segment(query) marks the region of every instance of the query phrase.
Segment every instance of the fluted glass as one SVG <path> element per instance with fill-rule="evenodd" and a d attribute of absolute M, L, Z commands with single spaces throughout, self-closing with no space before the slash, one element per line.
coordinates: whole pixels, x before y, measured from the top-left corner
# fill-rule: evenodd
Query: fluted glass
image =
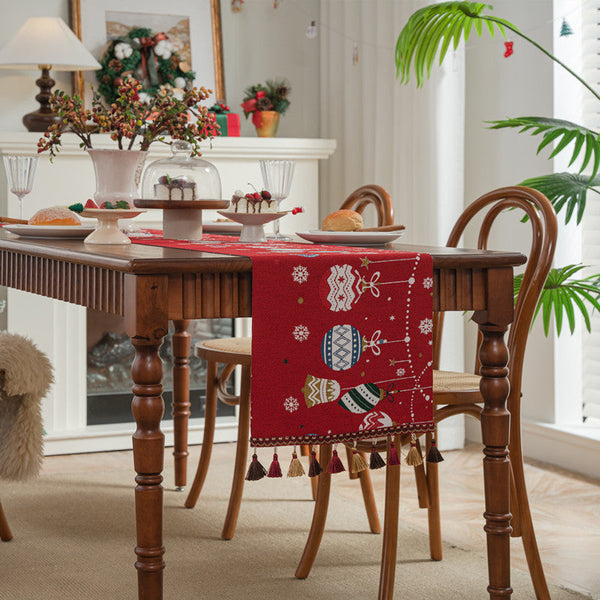
<path fill-rule="evenodd" d="M 10 190 L 19 199 L 19 207 L 20 219 L 23 219 L 23 197 L 31 192 L 38 162 L 38 156 L 5 155 L 3 158 Z"/>
<path fill-rule="evenodd" d="M 280 202 L 289 196 L 296 162 L 293 160 L 260 160 L 260 166 L 265 189 L 270 192 L 271 196 L 277 202 L 278 210 L 281 211 Z M 292 239 L 280 234 L 279 219 L 274 221 L 274 239 L 281 240 Z"/>

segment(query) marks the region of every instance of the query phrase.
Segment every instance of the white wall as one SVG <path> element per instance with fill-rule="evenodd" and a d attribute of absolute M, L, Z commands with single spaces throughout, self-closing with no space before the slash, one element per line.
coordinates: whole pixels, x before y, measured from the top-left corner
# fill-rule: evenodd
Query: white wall
<path fill-rule="evenodd" d="M 485 31 L 481 40 L 473 33 L 467 45 L 465 168 L 465 202 L 469 203 L 480 195 L 497 187 L 516 184 L 529 177 L 553 172 L 553 162 L 546 160 L 548 153 L 535 156 L 540 139 L 512 130 L 491 130 L 486 128 L 486 121 L 522 116 L 553 116 L 553 86 L 552 81 L 553 63 L 539 51 L 516 35 L 509 37 L 514 43 L 514 54 L 506 59 L 503 55 L 505 48 L 501 37 L 492 38 Z M 523 395 L 523 414 L 540 420 L 551 419 L 554 391 L 553 370 L 554 340 L 545 338 L 537 325 L 529 341 L 525 367 L 527 373 L 544 375 L 525 376 Z M 526 34 L 551 51 L 553 47 L 553 26 L 552 0 L 537 0 L 533 2 L 523 2 L 519 0 L 497 0 L 491 13 L 515 24 Z M 498 249 L 514 249 L 527 252 L 530 244 L 528 226 L 520 223 L 514 214 L 506 219 L 497 243 Z M 467 346 L 468 361 L 472 361 L 474 351 L 472 344 Z"/>
<path fill-rule="evenodd" d="M 232 13 L 229 0 L 221 0 L 225 72 L 227 100 L 233 111 L 240 112 L 243 88 L 263 81 L 268 78 L 287 77 L 292 86 L 291 107 L 281 120 L 278 137 L 319 137 L 319 39 L 309 40 L 304 34 L 310 18 L 316 19 L 319 11 L 319 0 L 297 0 L 280 3 L 279 8 L 273 9 L 273 0 L 247 0 L 241 13 Z M 38 105 L 34 98 L 39 91 L 35 83 L 40 74 L 35 71 L 16 71 L 0 69 L 0 131 L 19 131 L 25 129 L 21 122 L 22 115 L 37 109 Z M 34 16 L 59 16 L 68 23 L 68 0 L 27 0 L 23 2 L 0 0 L 0 44 L 10 39 L 27 18 Z M 70 73 L 51 73 L 59 89 L 71 90 Z M 254 136 L 255 132 L 250 120 L 246 121 L 242 114 L 242 135 Z M 123 10 L 127 9 L 127 0 L 123 0 Z"/>

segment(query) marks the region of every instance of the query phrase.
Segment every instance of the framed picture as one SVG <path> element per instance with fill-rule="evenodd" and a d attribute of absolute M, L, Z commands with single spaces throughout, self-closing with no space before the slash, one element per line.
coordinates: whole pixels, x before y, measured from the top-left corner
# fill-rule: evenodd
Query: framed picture
<path fill-rule="evenodd" d="M 139 49 L 140 63 L 134 76 L 148 74 L 148 58 L 158 61 L 150 51 L 157 47 L 157 40 L 166 39 L 168 43 L 167 57 L 170 50 L 180 59 L 179 65 L 187 72 L 191 70 L 195 75 L 193 85 L 213 90 L 211 101 L 225 101 L 225 97 L 220 0 L 168 0 L 128 0 L 126 4 L 121 0 L 69 0 L 71 28 L 87 48 L 99 61 L 113 40 L 128 40 L 127 36 L 133 29 L 144 28 L 151 30 L 152 36 L 146 46 Z M 94 71 L 78 72 L 73 73 L 73 92 L 84 98 L 87 106 L 91 105 L 91 86 L 98 90 L 100 84 Z M 157 69 L 151 65 L 154 72 L 150 74 L 157 78 Z M 158 77 L 162 74 L 159 68 Z"/>

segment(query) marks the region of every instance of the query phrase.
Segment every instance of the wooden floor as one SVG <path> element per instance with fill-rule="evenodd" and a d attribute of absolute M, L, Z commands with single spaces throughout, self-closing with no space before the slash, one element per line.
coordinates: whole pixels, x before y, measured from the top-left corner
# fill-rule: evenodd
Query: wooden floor
<path fill-rule="evenodd" d="M 553 583 L 588 594 L 595 600 L 600 600 L 600 482 L 592 480 L 539 463 L 527 463 L 526 474 L 535 527 L 547 578 Z M 485 541 L 482 529 L 483 495 L 480 445 L 470 445 L 465 450 L 444 453 L 445 460 L 440 466 L 443 537 L 445 541 L 463 548 L 485 552 Z M 130 452 L 103 453 L 47 457 L 43 469 L 46 473 L 97 469 L 117 468 L 132 464 Z M 426 511 L 418 508 L 411 467 L 405 466 L 402 475 L 401 519 L 413 529 L 427 532 Z M 356 483 L 341 473 L 333 478 L 332 493 L 359 502 L 360 493 Z M 213 463 L 223 463 L 222 471 L 229 477 L 231 472 L 226 463 L 233 462 L 234 444 L 218 444 L 213 451 Z M 511 548 L 513 565 L 522 570 L 527 569 L 520 540 L 515 538 Z M 372 473 L 379 503 L 383 496 L 384 476 L 383 469 Z M 191 472 L 188 479 L 193 477 L 200 446 L 191 447 Z M 166 489 L 172 488 L 173 481 L 165 481 Z M 402 547 L 400 539 L 399 553 Z"/>

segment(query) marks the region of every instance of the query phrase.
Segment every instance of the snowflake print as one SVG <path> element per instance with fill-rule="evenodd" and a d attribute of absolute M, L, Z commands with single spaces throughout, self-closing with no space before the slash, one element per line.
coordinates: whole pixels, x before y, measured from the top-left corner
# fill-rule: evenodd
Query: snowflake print
<path fill-rule="evenodd" d="M 295 398 L 292 395 L 284 400 L 284 406 L 285 410 L 291 413 L 295 412 L 299 407 L 299 401 Z"/>
<path fill-rule="evenodd" d="M 296 265 L 293 269 L 292 277 L 295 282 L 301 284 L 307 281 L 309 273 L 306 267 L 301 265 Z"/>
<path fill-rule="evenodd" d="M 423 287 L 426 289 L 431 289 L 433 286 L 433 278 L 431 277 L 425 277 L 423 281 Z"/>
<path fill-rule="evenodd" d="M 310 332 L 309 331 L 307 327 L 303 325 L 297 325 L 294 329 L 293 334 L 294 338 L 298 341 L 301 342 L 305 341 L 308 337 Z"/>
<path fill-rule="evenodd" d="M 398 368 L 396 372 L 396 374 L 398 377 L 402 377 L 405 373 L 405 369 L 403 368 Z"/>
<path fill-rule="evenodd" d="M 433 327 L 432 319 L 424 319 L 420 322 L 419 326 L 420 332 L 423 334 L 428 334 L 432 332 L 432 325 Z"/>

